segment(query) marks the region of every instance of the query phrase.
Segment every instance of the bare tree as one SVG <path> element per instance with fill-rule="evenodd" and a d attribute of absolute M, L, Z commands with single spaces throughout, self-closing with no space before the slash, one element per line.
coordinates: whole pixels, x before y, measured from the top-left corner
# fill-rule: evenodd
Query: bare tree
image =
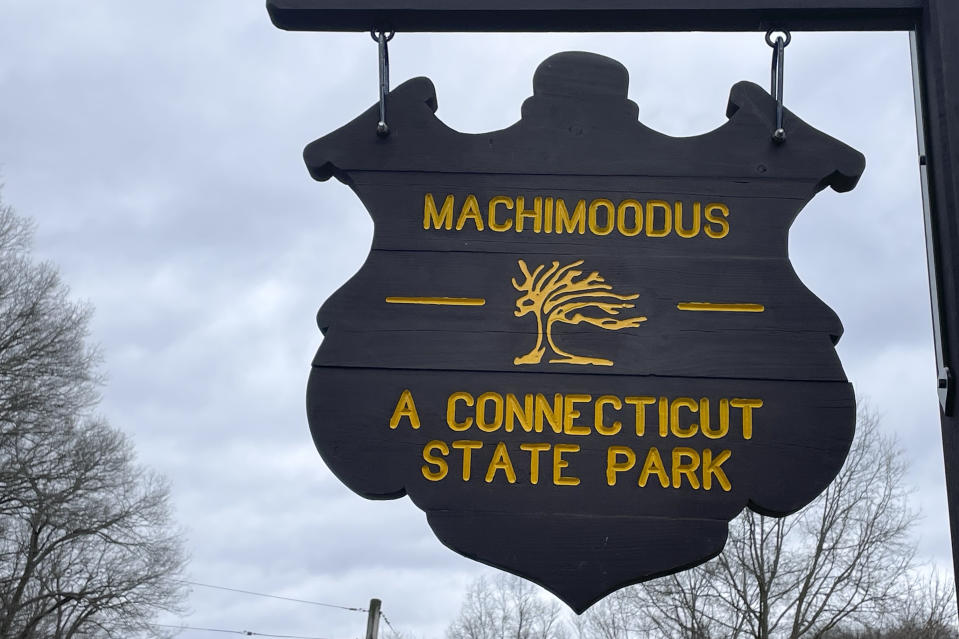
<path fill-rule="evenodd" d="M 86 343 L 90 307 L 72 302 L 53 265 L 35 263 L 30 256 L 31 225 L 0 202 L 0 637 L 14 639 L 159 636 L 149 620 L 161 611 L 176 609 L 185 591 L 177 580 L 185 564 L 183 542 L 170 517 L 168 488 L 163 479 L 137 465 L 131 444 L 121 433 L 90 413 L 98 398 L 97 352 Z"/>
<path fill-rule="evenodd" d="M 572 624 L 578 637 L 594 639 L 629 639 L 635 636 L 638 627 L 643 626 L 645 613 L 634 606 L 631 598 L 626 590 L 619 590 L 593 605 L 586 613 L 574 619 Z"/>
<path fill-rule="evenodd" d="M 569 624 L 582 639 L 958 639 L 952 581 L 925 577 L 916 562 L 912 527 L 917 515 L 909 508 L 905 460 L 894 439 L 880 432 L 876 415 L 860 408 L 857 435 L 847 461 L 834 482 L 811 505 L 793 516 L 773 520 L 748 511 L 731 523 L 728 543 L 721 556 L 696 568 L 616 592 Z M 518 630 L 510 608 L 536 588 L 507 576 L 504 581 L 478 582 L 472 587 L 458 619 L 448 632 L 448 639 L 504 639 L 529 636 Z M 549 622 L 536 627 L 563 628 L 555 613 L 541 616 Z"/>
<path fill-rule="evenodd" d="M 48 263 L 35 263 L 30 253 L 33 227 L 29 221 L 16 215 L 12 208 L 0 201 L 0 421 L 17 420 L 17 432 L 25 428 L 42 428 L 58 420 L 72 416 L 93 406 L 98 399 L 97 388 L 100 378 L 96 368 L 98 361 L 96 350 L 86 343 L 87 327 L 91 312 L 89 306 L 71 301 L 55 267 Z M 9 425 L 0 436 L 11 435 Z"/>
<path fill-rule="evenodd" d="M 851 632 L 873 628 L 886 628 L 895 623 L 894 613 L 915 602 L 921 591 L 914 588 L 910 576 L 917 563 L 911 533 L 916 514 L 910 509 L 905 481 L 906 464 L 897 442 L 879 431 L 877 417 L 867 410 L 860 410 L 857 436 L 847 460 L 835 481 L 808 507 L 794 516 L 773 520 L 748 511 L 731 523 L 729 540 L 723 553 L 716 559 L 693 570 L 643 584 L 628 591 L 636 609 L 649 611 L 642 630 L 651 637 L 709 639 L 718 637 L 783 638 L 791 639 L 825 637 L 838 628 Z"/>
<path fill-rule="evenodd" d="M 565 639 L 566 629 L 561 619 L 562 607 L 554 598 L 544 598 L 541 590 L 531 583 L 518 577 L 503 573 L 495 577 L 492 582 L 484 577 L 479 578 L 470 585 L 459 615 L 447 629 L 447 639 Z"/>
<path fill-rule="evenodd" d="M 896 622 L 893 627 L 895 634 L 891 632 L 886 634 L 885 639 L 903 639 L 910 637 L 921 639 L 959 639 L 959 629 L 956 624 L 956 591 L 953 579 L 941 575 L 936 572 L 918 577 L 912 584 L 911 595 L 894 615 Z"/>
<path fill-rule="evenodd" d="M 867 623 L 857 628 L 841 627 L 824 635 L 824 639 L 959 639 L 959 633 L 955 621 L 956 612 L 955 589 L 951 579 L 945 578 L 934 571 L 930 573 L 917 575 L 911 582 L 908 595 L 897 609 L 891 612 L 879 628 Z"/>

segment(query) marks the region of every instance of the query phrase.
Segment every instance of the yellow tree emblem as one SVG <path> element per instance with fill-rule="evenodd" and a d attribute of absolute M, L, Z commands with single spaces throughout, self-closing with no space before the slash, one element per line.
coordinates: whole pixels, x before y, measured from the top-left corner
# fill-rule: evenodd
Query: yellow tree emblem
<path fill-rule="evenodd" d="M 613 365 L 613 361 L 599 358 L 579 356 L 564 351 L 555 344 L 552 331 L 556 323 L 575 325 L 586 323 L 608 330 L 617 330 L 637 327 L 646 320 L 645 316 L 626 318 L 616 318 L 622 309 L 635 308 L 634 304 L 628 301 L 637 299 L 639 294 L 623 295 L 612 292 L 612 287 L 595 271 L 584 277 L 582 271 L 575 269 L 583 263 L 581 259 L 563 267 L 555 260 L 548 269 L 545 264 L 537 266 L 531 273 L 524 260 L 519 260 L 518 264 L 525 278 L 522 284 L 513 277 L 512 284 L 522 295 L 516 302 L 515 317 L 521 317 L 530 313 L 534 314 L 537 324 L 537 339 L 535 345 L 529 353 L 514 359 L 515 365 L 540 363 L 546 351 L 543 340 L 558 358 L 547 360 L 551 363 L 609 366 Z M 606 317 L 591 317 L 578 311 L 589 309 L 603 313 Z"/>

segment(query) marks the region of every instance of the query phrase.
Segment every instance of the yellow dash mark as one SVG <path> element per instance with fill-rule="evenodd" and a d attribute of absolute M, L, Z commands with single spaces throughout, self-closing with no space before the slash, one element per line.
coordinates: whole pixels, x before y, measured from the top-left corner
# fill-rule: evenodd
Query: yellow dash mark
<path fill-rule="evenodd" d="M 431 305 L 460 306 L 485 306 L 486 300 L 482 298 L 466 298 L 444 297 L 386 297 L 385 302 L 392 304 L 408 304 Z"/>
<path fill-rule="evenodd" d="M 760 304 L 751 304 L 749 303 L 735 304 L 713 303 L 703 302 L 687 302 L 677 304 L 678 309 L 684 311 L 734 312 L 742 312 L 757 313 L 765 311 L 765 307 Z"/>

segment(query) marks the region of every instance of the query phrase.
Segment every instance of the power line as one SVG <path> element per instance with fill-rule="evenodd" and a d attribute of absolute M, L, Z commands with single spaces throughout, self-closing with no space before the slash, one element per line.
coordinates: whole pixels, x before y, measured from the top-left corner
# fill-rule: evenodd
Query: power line
<path fill-rule="evenodd" d="M 243 635 L 244 636 L 251 636 L 266 637 L 278 639 L 327 639 L 325 638 L 312 636 L 286 635 L 263 633 L 246 630 L 232 630 L 212 628 L 196 627 L 166 624 L 153 623 L 149 625 L 160 627 L 171 628 L 182 630 L 193 630 L 200 631 Z"/>
<path fill-rule="evenodd" d="M 368 609 L 357 607 L 351 607 L 334 604 L 299 599 L 233 588 L 185 580 L 176 580 L 178 582 L 202 587 L 227 591 L 257 596 L 313 605 L 339 609 L 358 612 L 368 612 Z"/>
<path fill-rule="evenodd" d="M 395 630 L 387 617 L 383 611 L 381 609 L 380 614 L 380 615 L 386 623 L 387 625 L 394 634 L 398 634 Z"/>

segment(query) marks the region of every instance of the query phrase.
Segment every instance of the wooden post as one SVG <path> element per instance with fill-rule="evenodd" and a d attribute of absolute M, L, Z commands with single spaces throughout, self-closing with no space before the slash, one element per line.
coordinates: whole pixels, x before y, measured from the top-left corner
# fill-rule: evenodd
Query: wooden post
<path fill-rule="evenodd" d="M 366 632 L 365 639 L 377 639 L 379 622 L 381 611 L 381 599 L 374 598 L 370 600 L 368 615 L 367 629 Z"/>

